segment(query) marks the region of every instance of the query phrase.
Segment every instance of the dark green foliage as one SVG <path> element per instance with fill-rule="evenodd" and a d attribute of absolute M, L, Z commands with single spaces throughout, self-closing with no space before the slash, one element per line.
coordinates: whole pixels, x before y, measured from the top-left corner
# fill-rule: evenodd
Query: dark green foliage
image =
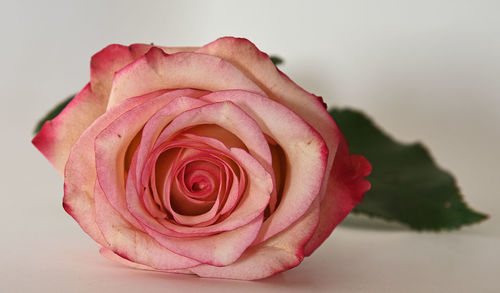
<path fill-rule="evenodd" d="M 438 167 L 434 162 L 427 149 L 419 143 L 411 144 L 398 143 L 384 133 L 368 118 L 360 112 L 346 109 L 332 109 L 328 112 L 334 118 L 347 140 L 351 153 L 364 155 L 373 165 L 373 172 L 368 178 L 372 185 L 371 190 L 366 193 L 364 201 L 355 208 L 354 212 L 361 213 L 403 223 L 416 230 L 445 230 L 456 229 L 462 226 L 480 222 L 488 217 L 484 214 L 475 212 L 466 205 L 452 175 Z"/>
<path fill-rule="evenodd" d="M 274 64 L 276 66 L 277 66 L 283 63 L 284 61 L 281 57 L 274 55 L 273 55 L 269 57 Z"/>

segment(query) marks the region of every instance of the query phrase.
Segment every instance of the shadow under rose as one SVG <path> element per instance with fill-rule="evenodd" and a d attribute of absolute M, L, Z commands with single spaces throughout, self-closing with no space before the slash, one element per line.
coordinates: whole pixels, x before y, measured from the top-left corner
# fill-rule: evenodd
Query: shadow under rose
<path fill-rule="evenodd" d="M 339 226 L 347 228 L 366 230 L 392 231 L 409 231 L 410 229 L 406 226 L 402 224 L 392 221 L 388 221 L 381 219 L 364 215 L 358 214 L 349 214 Z"/>
<path fill-rule="evenodd" d="M 112 286 L 126 287 L 126 290 L 141 287 L 141 290 L 152 289 L 166 286 L 173 290 L 183 292 L 192 292 L 203 291 L 204 293 L 215 292 L 233 292 L 237 291 L 242 292 L 279 292 L 283 291 L 290 292 L 326 292 L 331 290 L 331 284 L 346 281 L 339 279 L 336 273 L 332 270 L 332 262 L 339 262 L 334 258 L 325 262 L 321 258 L 313 256 L 304 260 L 302 264 L 293 269 L 262 280 L 248 281 L 202 278 L 192 275 L 158 272 L 133 269 L 105 260 L 104 269 L 112 276 L 112 280 L 120 279 L 123 282 Z"/>

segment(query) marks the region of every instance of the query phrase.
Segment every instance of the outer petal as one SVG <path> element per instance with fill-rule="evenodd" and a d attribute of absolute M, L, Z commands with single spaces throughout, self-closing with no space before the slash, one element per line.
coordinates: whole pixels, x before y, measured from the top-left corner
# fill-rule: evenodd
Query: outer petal
<path fill-rule="evenodd" d="M 100 97 L 93 94 L 90 88 L 90 83 L 80 91 L 80 92 L 65 108 L 57 117 L 52 120 L 45 123 L 39 133 L 33 138 L 32 142 L 39 150 L 51 163 L 62 177 L 64 171 L 64 167 L 70 152 L 71 148 L 83 131 L 103 113 L 106 111 L 106 101 Z"/>
<path fill-rule="evenodd" d="M 95 137 L 108 125 L 118 117 L 129 110 L 158 96 L 162 92 L 158 92 L 143 96 L 130 99 L 110 110 L 104 115 L 100 117 L 85 131 L 74 145 L 68 159 L 65 170 L 65 178 L 63 206 L 68 213 L 79 223 L 83 230 L 99 243 L 105 247 L 107 244 L 95 223 L 94 196 L 94 185 L 96 178 L 94 143 Z"/>
<path fill-rule="evenodd" d="M 57 117 L 52 120 L 45 123 L 41 131 L 33 138 L 32 142 L 51 163 L 62 176 L 64 171 L 64 167 L 70 152 L 71 148 L 81 134 L 101 115 L 106 111 L 112 80 L 115 72 L 136 60 L 147 52 L 153 46 L 145 44 L 134 44 L 129 47 L 115 44 L 108 46 L 93 56 L 91 60 L 91 81 L 81 91 L 65 108 Z M 197 48 L 182 47 L 176 48 L 160 47 L 166 53 L 187 52 L 195 50 Z M 146 92 L 140 94 L 146 94 Z"/>
<path fill-rule="evenodd" d="M 162 89 L 193 88 L 211 91 L 227 89 L 242 89 L 263 94 L 262 90 L 257 86 L 235 67 L 230 63 L 223 60 L 217 57 L 203 54 L 191 53 L 179 53 L 168 55 L 158 48 L 154 47 L 151 50 L 135 62 L 116 73 L 111 90 L 108 108 L 112 107 L 127 98 Z"/>
<path fill-rule="evenodd" d="M 340 138 L 340 131 L 333 120 L 325 109 L 325 105 L 320 98 L 309 93 L 297 85 L 284 74 L 277 69 L 266 54 L 262 52 L 252 43 L 246 39 L 229 37 L 225 37 L 217 40 L 200 48 L 197 52 L 204 53 L 217 56 L 232 63 L 243 72 L 261 88 L 268 96 L 291 109 L 301 117 L 317 131 L 318 131 L 325 141 L 330 155 L 327 163 L 326 174 L 330 172 L 335 154 Z M 322 195 L 326 189 L 326 180 L 325 180 L 320 193 Z"/>
<path fill-rule="evenodd" d="M 196 238 L 177 238 L 163 235 L 147 227 L 144 228 L 149 234 L 163 246 L 171 250 L 180 255 L 188 257 L 200 262 L 216 266 L 224 266 L 232 263 L 239 258 L 242 254 L 250 245 L 258 234 L 262 224 L 264 214 L 262 213 L 249 223 L 230 231 L 223 232 L 214 235 Z"/>
<path fill-rule="evenodd" d="M 252 280 L 266 278 L 281 272 L 292 268 L 300 264 L 304 257 L 303 248 L 305 244 L 310 238 L 317 226 L 319 219 L 319 201 L 315 201 L 311 206 L 307 213 L 293 225 L 288 228 L 281 233 L 256 246 L 250 248 L 235 262 L 227 266 L 222 267 L 218 267 L 207 265 L 201 265 L 188 269 L 202 277 L 207 277 L 233 279 Z"/>
<path fill-rule="evenodd" d="M 57 117 L 52 120 L 45 123 L 42 129 L 37 136 L 33 139 L 33 143 L 46 157 L 54 166 L 61 175 L 63 175 L 65 164 L 71 148 L 81 134 L 101 115 L 106 111 L 111 84 L 115 71 L 117 71 L 146 53 L 151 46 L 143 44 L 132 45 L 129 47 L 114 44 L 116 45 L 110 45 L 94 55 L 91 60 L 91 81 L 65 108 Z"/>
<path fill-rule="evenodd" d="M 328 183 L 328 187 L 324 198 L 321 204 L 321 209 L 320 222 L 318 228 L 305 248 L 305 252 L 306 256 L 311 255 L 318 246 L 331 234 L 333 230 L 347 215 L 355 206 L 362 201 L 364 193 L 370 189 L 370 183 L 364 179 L 369 175 L 372 169 L 370 163 L 362 156 L 356 155 L 350 156 L 345 138 L 341 142 Z"/>
<path fill-rule="evenodd" d="M 135 61 L 147 52 L 152 46 L 144 44 L 134 44 L 130 46 L 125 46 L 117 44 L 111 44 L 92 56 L 90 66 L 91 76 L 91 80 L 90 82 L 92 90 L 95 94 L 100 96 L 107 101 L 111 87 L 111 82 L 116 71 L 118 71 L 127 65 Z"/>
<path fill-rule="evenodd" d="M 91 87 L 93 92 L 101 96 L 107 100 L 110 94 L 112 81 L 115 73 L 124 67 L 133 62 L 148 52 L 154 46 L 150 44 L 133 44 L 129 46 L 125 46 L 117 44 L 111 44 L 92 56 L 91 63 Z M 188 52 L 195 50 L 197 48 L 183 47 L 160 47 L 165 53 Z"/>
<path fill-rule="evenodd" d="M 170 251 L 163 247 L 151 237 L 143 232 L 136 229 L 116 212 L 109 203 L 100 186 L 96 183 L 95 190 L 96 220 L 98 225 L 106 239 L 110 244 L 109 248 L 122 257 L 133 262 L 146 265 L 160 270 L 181 269 L 192 267 L 200 263 L 191 259 L 180 256 Z"/>
<path fill-rule="evenodd" d="M 146 270 L 155 270 L 155 269 L 149 266 L 133 262 L 122 257 L 118 255 L 110 249 L 105 247 L 100 247 L 99 251 L 103 256 L 111 260 L 122 264 L 126 266 L 128 266 L 132 268 Z"/>
<path fill-rule="evenodd" d="M 117 254 L 110 249 L 105 247 L 101 247 L 99 251 L 102 255 L 112 261 L 117 262 L 123 265 L 136 269 L 152 271 L 157 271 L 173 273 L 194 274 L 187 269 L 160 270 L 159 270 L 149 266 L 133 262 L 122 257 Z"/>

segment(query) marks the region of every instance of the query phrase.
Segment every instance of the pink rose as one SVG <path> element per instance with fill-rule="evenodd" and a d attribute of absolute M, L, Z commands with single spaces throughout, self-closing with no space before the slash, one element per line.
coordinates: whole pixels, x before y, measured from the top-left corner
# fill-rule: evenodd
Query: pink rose
<path fill-rule="evenodd" d="M 343 136 L 326 110 L 321 98 L 306 92 L 275 67 L 267 55 L 258 50 L 249 40 L 225 37 L 199 48 L 173 48 L 139 44 L 129 46 L 111 45 L 91 57 L 91 80 L 58 116 L 45 124 L 33 143 L 65 178 L 63 207 L 100 246 L 103 255 L 137 268 L 194 274 L 204 277 L 243 279 L 260 279 L 294 267 L 314 251 L 362 198 L 371 185 L 363 178 L 370 173 L 371 165 L 361 156 L 350 156 Z"/>

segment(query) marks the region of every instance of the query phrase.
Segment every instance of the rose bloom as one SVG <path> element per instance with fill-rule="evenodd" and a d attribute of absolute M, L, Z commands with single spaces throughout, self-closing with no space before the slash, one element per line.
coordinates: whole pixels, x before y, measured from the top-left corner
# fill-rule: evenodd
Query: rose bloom
<path fill-rule="evenodd" d="M 110 45 L 92 57 L 90 81 L 56 118 L 46 123 L 32 142 L 64 177 L 63 207 L 100 246 L 104 256 L 135 268 L 191 274 L 206 277 L 241 279 L 261 279 L 297 266 L 319 246 L 362 198 L 371 185 L 364 179 L 372 169 L 364 157 L 350 154 L 344 137 L 326 110 L 322 99 L 305 91 L 277 69 L 267 55 L 259 50 L 249 40 L 225 37 L 199 48 L 160 47 L 155 45 L 135 44 L 130 46 Z"/>

